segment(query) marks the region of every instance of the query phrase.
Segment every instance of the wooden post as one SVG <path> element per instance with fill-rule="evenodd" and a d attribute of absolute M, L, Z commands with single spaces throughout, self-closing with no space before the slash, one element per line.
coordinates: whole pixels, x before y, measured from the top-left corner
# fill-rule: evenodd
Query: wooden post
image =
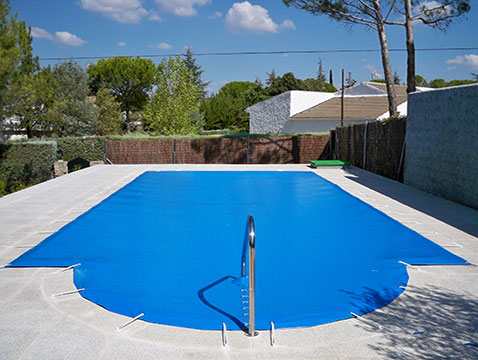
<path fill-rule="evenodd" d="M 344 125 L 344 69 L 342 69 L 342 85 L 341 102 L 341 127 L 345 126 Z"/>

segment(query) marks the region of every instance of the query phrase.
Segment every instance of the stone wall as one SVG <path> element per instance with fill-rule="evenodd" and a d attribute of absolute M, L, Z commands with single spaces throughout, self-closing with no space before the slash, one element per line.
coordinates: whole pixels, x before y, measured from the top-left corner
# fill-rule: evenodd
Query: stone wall
<path fill-rule="evenodd" d="M 478 85 L 470 85 L 417 93 L 409 94 L 406 145 L 406 156 L 404 178 L 405 183 L 431 193 L 478 209 Z"/>
<path fill-rule="evenodd" d="M 310 160 L 329 158 L 329 135 L 300 135 L 302 136 L 252 137 L 231 137 L 176 140 L 176 164 L 246 164 L 249 147 L 249 164 L 273 164 L 306 163 Z M 106 146 L 107 158 L 114 164 L 169 164 L 174 163 L 174 140 L 170 139 L 163 140 L 129 140 L 107 141 Z"/>

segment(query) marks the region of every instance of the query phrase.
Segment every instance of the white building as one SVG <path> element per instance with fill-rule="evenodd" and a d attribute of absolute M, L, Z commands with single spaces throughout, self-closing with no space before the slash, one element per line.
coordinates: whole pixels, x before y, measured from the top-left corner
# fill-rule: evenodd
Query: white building
<path fill-rule="evenodd" d="M 340 126 L 341 110 L 341 92 L 332 93 L 297 91 L 289 91 L 248 107 L 245 111 L 250 114 L 250 134 L 284 133 L 288 134 L 315 132 L 325 132 Z M 388 117 L 388 101 L 385 83 L 363 82 L 353 87 L 344 90 L 344 125 L 354 124 L 383 119 Z M 407 115 L 407 97 L 405 85 L 395 85 L 399 115 Z M 417 91 L 426 90 L 421 88 Z"/>

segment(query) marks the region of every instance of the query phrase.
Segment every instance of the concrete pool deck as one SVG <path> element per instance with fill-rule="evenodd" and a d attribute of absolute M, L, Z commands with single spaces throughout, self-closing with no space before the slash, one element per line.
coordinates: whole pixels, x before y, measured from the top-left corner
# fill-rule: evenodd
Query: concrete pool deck
<path fill-rule="evenodd" d="M 137 321 L 118 333 L 115 328 L 129 321 L 127 317 L 112 313 L 84 299 L 78 293 L 52 298 L 53 294 L 75 290 L 71 271 L 60 272 L 53 268 L 0 268 L 0 359 L 259 359 L 478 359 L 478 211 L 430 195 L 396 182 L 353 167 L 345 169 L 311 169 L 303 165 L 99 165 L 70 174 L 0 198 L 0 266 L 8 263 L 144 172 L 150 170 L 256 170 L 311 171 L 316 173 L 471 263 L 467 266 L 424 266 L 408 268 L 410 278 L 405 292 L 389 305 L 359 319 L 351 319 L 309 328 L 276 330 L 276 346 L 271 347 L 267 330 L 252 340 L 240 332 L 228 332 L 228 345 L 223 348 L 219 331 L 192 330 Z"/>

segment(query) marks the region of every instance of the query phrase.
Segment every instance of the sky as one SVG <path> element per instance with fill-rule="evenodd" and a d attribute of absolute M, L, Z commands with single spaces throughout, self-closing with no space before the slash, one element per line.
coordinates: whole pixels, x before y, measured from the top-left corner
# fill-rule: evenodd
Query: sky
<path fill-rule="evenodd" d="M 357 81 L 369 81 L 372 73 L 383 74 L 380 52 L 258 55 L 200 56 L 201 53 L 265 51 L 344 50 L 380 49 L 377 33 L 360 25 L 350 27 L 332 20 L 325 16 L 314 16 L 302 10 L 287 7 L 279 0 L 258 1 L 198 0 L 11 0 L 12 10 L 32 28 L 34 55 L 44 58 L 104 57 L 109 56 L 169 55 L 183 53 L 186 46 L 190 46 L 196 58 L 196 63 L 204 69 L 203 80 L 210 82 L 209 92 L 217 92 L 226 82 L 265 80 L 273 68 L 278 76 L 290 71 L 302 79 L 316 77 L 320 57 L 327 77 L 331 68 L 335 86 L 339 87 L 342 68 Z M 454 79 L 472 79 L 471 72 L 478 73 L 478 50 L 471 50 L 427 52 L 417 50 L 416 61 L 416 72 L 428 80 L 442 78 L 448 81 Z M 414 31 L 416 48 L 478 48 L 478 6 L 474 1 L 470 1 L 472 8 L 465 18 L 453 24 L 444 32 L 416 23 Z M 387 27 L 387 35 L 390 49 L 405 49 L 405 32 L 403 26 Z M 391 52 L 392 69 L 404 82 L 406 78 L 406 52 Z M 40 65 L 57 64 L 57 60 L 42 60 Z M 84 66 L 96 59 L 86 59 L 76 61 Z M 154 57 L 152 61 L 159 62 L 162 57 Z"/>

